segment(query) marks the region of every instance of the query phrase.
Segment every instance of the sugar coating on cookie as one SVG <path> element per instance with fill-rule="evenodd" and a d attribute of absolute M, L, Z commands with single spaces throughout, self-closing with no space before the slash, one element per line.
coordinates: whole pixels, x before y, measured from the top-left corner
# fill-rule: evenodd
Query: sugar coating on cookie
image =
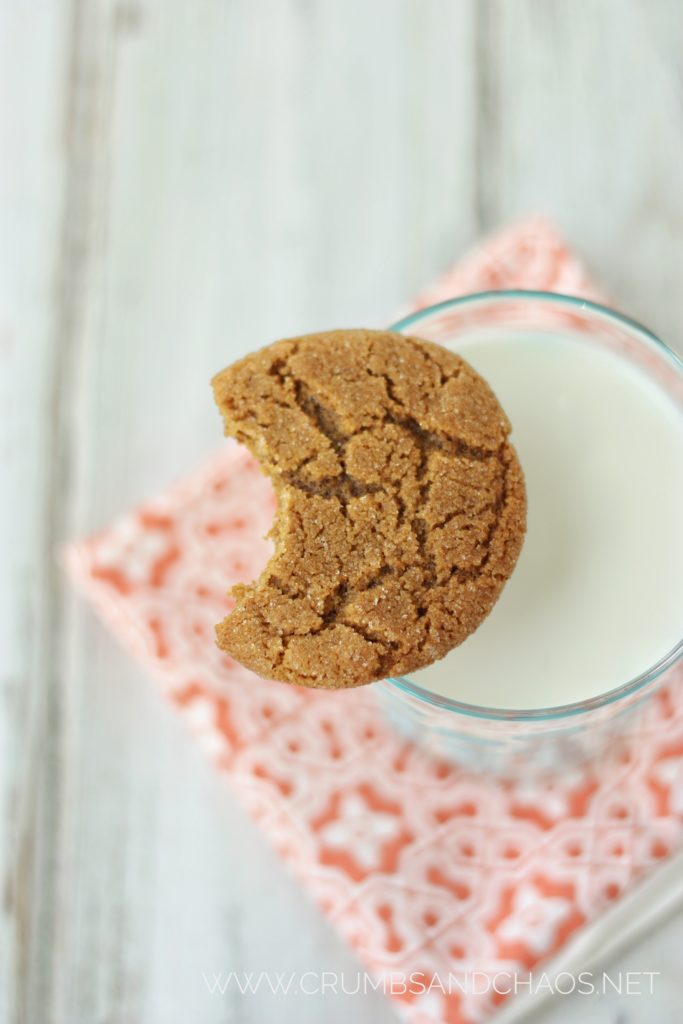
<path fill-rule="evenodd" d="M 339 330 L 279 341 L 250 355 L 217 374 L 212 383 L 227 434 L 248 446 L 272 481 L 278 498 L 273 531 L 275 552 L 258 580 L 232 588 L 236 607 L 217 628 L 217 645 L 260 676 L 311 687 L 348 688 L 426 667 L 466 639 L 488 615 L 515 566 L 525 533 L 526 499 L 522 470 L 508 438 L 511 426 L 488 384 L 458 355 L 434 343 L 383 331 Z"/>

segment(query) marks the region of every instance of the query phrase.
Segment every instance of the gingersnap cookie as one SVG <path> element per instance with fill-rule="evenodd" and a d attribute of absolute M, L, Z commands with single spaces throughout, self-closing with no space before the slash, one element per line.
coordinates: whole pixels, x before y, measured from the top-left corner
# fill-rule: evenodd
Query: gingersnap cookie
<path fill-rule="evenodd" d="M 248 446 L 272 480 L 279 500 L 273 531 L 275 552 L 257 582 L 232 588 L 237 606 L 217 628 L 217 645 L 260 676 L 311 687 L 350 687 L 424 668 L 467 638 L 488 615 L 515 566 L 525 533 L 526 499 L 522 471 L 508 437 L 511 427 L 489 385 L 460 357 L 436 344 L 383 331 L 339 330 L 279 341 L 219 372 L 212 383 L 227 433 Z"/>

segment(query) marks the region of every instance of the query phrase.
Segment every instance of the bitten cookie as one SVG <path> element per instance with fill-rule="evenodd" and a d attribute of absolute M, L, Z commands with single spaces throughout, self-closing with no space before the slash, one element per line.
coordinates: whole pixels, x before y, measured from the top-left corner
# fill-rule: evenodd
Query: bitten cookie
<path fill-rule="evenodd" d="M 383 331 L 340 330 L 279 341 L 224 369 L 211 382 L 227 433 L 246 445 L 272 480 L 279 500 L 273 531 L 275 552 L 257 582 L 233 587 L 236 607 L 217 628 L 218 645 L 260 676 L 311 687 L 342 688 L 412 672 L 442 657 L 475 630 L 490 611 L 515 565 L 525 533 L 526 501 L 522 470 L 508 438 L 511 426 L 488 384 L 459 356 L 436 344 Z"/>

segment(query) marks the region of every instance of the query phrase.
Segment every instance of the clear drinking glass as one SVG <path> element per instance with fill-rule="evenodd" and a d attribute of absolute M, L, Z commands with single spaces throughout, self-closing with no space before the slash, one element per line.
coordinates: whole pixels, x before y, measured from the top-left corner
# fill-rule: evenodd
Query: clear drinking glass
<path fill-rule="evenodd" d="M 524 710 L 475 706 L 432 693 L 408 678 L 392 678 L 373 685 L 383 713 L 400 732 L 440 757 L 448 758 L 470 769 L 504 775 L 534 772 L 562 772 L 599 757 L 616 740 L 637 730 L 640 710 L 665 681 L 674 679 L 674 667 L 683 654 L 683 638 L 670 651 L 663 651 L 658 661 L 641 674 L 608 691 L 578 703 Z M 683 362 L 649 330 L 617 312 L 588 301 L 552 293 L 509 291 L 481 293 L 443 302 L 405 317 L 389 329 L 454 347 L 467 338 L 470 353 L 478 335 L 519 335 L 519 329 L 547 337 L 553 333 L 572 334 L 584 344 L 605 347 L 617 352 L 665 390 L 683 411 Z"/>

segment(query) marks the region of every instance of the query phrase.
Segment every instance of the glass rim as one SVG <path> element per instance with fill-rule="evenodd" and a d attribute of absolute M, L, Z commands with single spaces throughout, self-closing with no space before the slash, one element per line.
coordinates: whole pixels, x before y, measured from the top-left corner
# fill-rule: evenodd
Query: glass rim
<path fill-rule="evenodd" d="M 558 720 L 584 714 L 613 704 L 635 694 L 657 679 L 683 656 L 683 637 L 680 641 L 652 666 L 626 682 L 585 700 L 559 705 L 525 709 L 510 709 L 475 705 L 445 697 L 427 690 L 405 677 L 389 677 L 379 683 L 435 707 L 472 718 L 525 723 L 537 721 Z M 458 307 L 490 302 L 495 304 L 510 299 L 546 301 L 573 310 L 587 310 L 626 327 L 650 345 L 654 345 L 683 378 L 683 360 L 655 334 L 636 320 L 605 305 L 577 296 L 539 290 L 510 289 L 481 291 L 431 304 L 403 317 L 391 325 L 388 330 L 400 333 L 433 315 Z"/>

